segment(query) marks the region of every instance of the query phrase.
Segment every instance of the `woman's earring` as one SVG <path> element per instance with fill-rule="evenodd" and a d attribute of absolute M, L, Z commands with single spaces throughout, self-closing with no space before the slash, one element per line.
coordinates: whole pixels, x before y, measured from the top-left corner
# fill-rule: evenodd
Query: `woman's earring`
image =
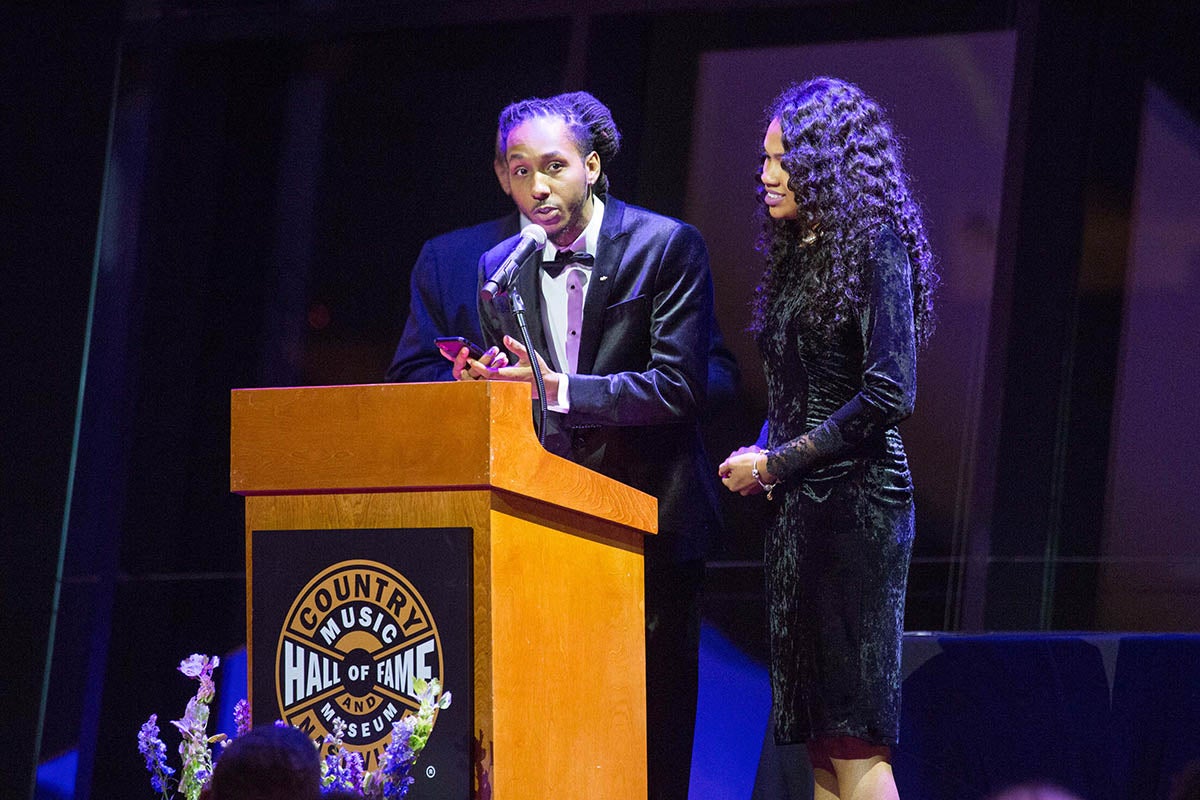
<path fill-rule="evenodd" d="M 809 228 L 801 240 L 802 245 L 807 246 L 812 245 L 818 238 L 820 231 L 820 221 L 813 223 Z"/>

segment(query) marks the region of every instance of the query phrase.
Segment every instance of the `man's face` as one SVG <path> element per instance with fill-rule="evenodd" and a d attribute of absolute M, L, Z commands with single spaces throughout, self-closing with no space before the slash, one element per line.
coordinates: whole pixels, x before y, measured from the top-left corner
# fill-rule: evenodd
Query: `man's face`
<path fill-rule="evenodd" d="M 585 158 L 580 156 L 563 120 L 558 117 L 535 117 L 524 122 L 508 133 L 506 159 L 512 197 L 526 217 L 543 228 L 556 247 L 567 247 L 575 241 L 590 221 L 593 209 L 590 187 L 599 177 L 600 165 L 599 156 L 593 151 Z"/>

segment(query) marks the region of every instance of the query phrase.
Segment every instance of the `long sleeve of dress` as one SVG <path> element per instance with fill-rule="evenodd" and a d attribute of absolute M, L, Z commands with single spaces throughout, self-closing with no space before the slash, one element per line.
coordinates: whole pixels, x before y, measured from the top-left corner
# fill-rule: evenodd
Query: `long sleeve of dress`
<path fill-rule="evenodd" d="M 904 245 L 891 229 L 885 228 L 876 235 L 870 254 L 867 274 L 873 276 L 869 302 L 860 320 L 864 354 L 860 389 L 854 396 L 813 429 L 770 450 L 767 459 L 767 469 L 777 480 L 786 481 L 800 477 L 815 467 L 845 455 L 867 439 L 907 418 L 912 413 L 916 392 L 916 354 L 910 265 Z"/>

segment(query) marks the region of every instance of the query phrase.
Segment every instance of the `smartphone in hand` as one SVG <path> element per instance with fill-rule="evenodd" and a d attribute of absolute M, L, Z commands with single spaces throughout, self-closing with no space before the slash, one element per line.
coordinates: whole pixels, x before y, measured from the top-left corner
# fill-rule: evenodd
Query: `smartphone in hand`
<path fill-rule="evenodd" d="M 453 360 L 458 354 L 460 350 L 464 347 L 468 348 L 468 358 L 475 360 L 480 359 L 484 353 L 484 349 L 464 337 L 458 336 L 452 337 L 436 337 L 435 343 L 447 357 Z"/>

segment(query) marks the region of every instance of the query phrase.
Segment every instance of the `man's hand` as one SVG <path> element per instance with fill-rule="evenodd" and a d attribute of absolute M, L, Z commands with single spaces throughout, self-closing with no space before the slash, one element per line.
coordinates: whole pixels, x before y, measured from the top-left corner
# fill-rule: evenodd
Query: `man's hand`
<path fill-rule="evenodd" d="M 490 347 L 478 360 L 470 359 L 467 347 L 462 347 L 454 358 L 453 375 L 456 380 L 464 381 L 485 380 L 498 380 L 530 383 L 532 387 L 532 396 L 535 400 L 537 396 L 529 354 L 519 341 L 506 335 L 503 344 L 517 356 L 517 363 L 511 366 L 507 355 L 495 347 Z M 559 374 L 551 371 L 540 355 L 535 354 L 538 360 L 547 394 L 547 402 L 553 404 L 557 401 L 559 381 Z"/>
<path fill-rule="evenodd" d="M 532 365 L 528 352 L 520 341 L 506 335 L 504 339 L 504 344 L 517 358 L 517 364 L 496 369 L 495 374 L 491 379 L 529 382 L 533 384 L 532 397 L 537 399 L 537 389 L 534 381 Z M 559 381 L 559 374 L 551 371 L 543 358 L 539 354 L 533 353 L 542 374 L 547 396 L 547 402 L 552 405 L 557 402 Z"/>
<path fill-rule="evenodd" d="M 487 379 L 486 374 L 490 371 L 495 371 L 508 365 L 507 356 L 496 347 L 491 347 L 477 360 L 469 359 L 469 349 L 463 346 L 453 358 L 441 350 L 443 357 L 453 361 L 452 373 L 455 380 L 468 381 L 482 379 Z"/>

